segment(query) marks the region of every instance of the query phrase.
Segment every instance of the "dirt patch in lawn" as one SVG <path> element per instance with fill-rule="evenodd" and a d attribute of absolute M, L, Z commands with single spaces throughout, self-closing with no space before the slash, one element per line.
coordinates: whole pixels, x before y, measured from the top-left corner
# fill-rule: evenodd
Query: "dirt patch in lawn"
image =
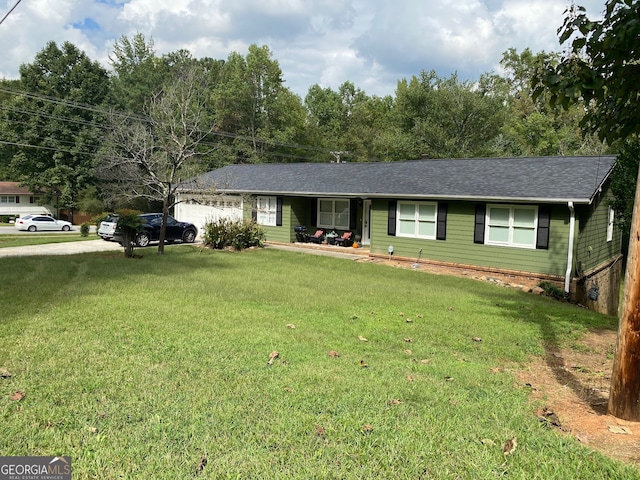
<path fill-rule="evenodd" d="M 629 422 L 607 415 L 607 408 L 617 335 L 616 330 L 591 331 L 569 347 L 561 348 L 553 344 L 545 345 L 545 356 L 533 359 L 524 369 L 515 372 L 523 387 L 529 389 L 532 400 L 541 407 L 535 412 L 541 422 L 565 435 L 571 435 L 586 446 L 611 457 L 640 466 L 640 422 Z M 369 260 L 400 268 L 411 268 L 437 274 L 464 276 L 529 291 L 537 287 L 538 280 L 522 276 L 502 275 L 497 274 L 483 275 L 473 271 L 463 269 L 378 259 Z"/>
<path fill-rule="evenodd" d="M 629 422 L 607 415 L 607 408 L 617 331 L 591 331 L 569 348 L 548 347 L 546 351 L 545 357 L 536 359 L 525 369 L 517 373 L 524 386 L 530 389 L 532 398 L 539 402 L 542 406 L 537 413 L 541 422 L 577 438 L 583 444 L 608 456 L 626 461 L 640 466 L 640 422 Z"/>

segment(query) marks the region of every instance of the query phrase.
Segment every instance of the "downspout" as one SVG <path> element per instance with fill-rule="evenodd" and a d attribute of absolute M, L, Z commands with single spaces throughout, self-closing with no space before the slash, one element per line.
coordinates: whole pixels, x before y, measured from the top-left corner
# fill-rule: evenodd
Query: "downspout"
<path fill-rule="evenodd" d="M 571 274 L 573 262 L 573 252 L 575 232 L 575 214 L 574 205 L 572 201 L 568 201 L 568 207 L 570 212 L 569 233 L 568 249 L 567 258 L 567 266 L 565 276 L 564 293 L 566 298 L 568 298 L 570 294 L 570 288 Z"/>

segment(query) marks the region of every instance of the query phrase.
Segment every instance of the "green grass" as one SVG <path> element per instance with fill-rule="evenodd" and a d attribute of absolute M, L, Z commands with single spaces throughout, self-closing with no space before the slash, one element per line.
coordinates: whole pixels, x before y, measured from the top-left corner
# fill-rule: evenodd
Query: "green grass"
<path fill-rule="evenodd" d="M 518 384 L 512 370 L 544 351 L 544 345 L 569 345 L 589 329 L 616 329 L 616 320 L 562 303 L 479 282 L 372 264 L 265 249 L 239 253 L 169 247 L 164 257 L 144 249 L 142 259 L 125 259 L 120 253 L 1 259 L 3 304 L 0 325 L 0 364 L 14 375 L 0 381 L 0 452 L 4 455 L 71 455 L 75 479 L 156 478 L 264 478 L 549 479 L 640 478 L 639 470 L 589 450 L 570 437 L 549 429 L 538 421 L 526 388 Z M 502 443 L 516 435 L 519 448 L 505 458 Z M 27 394 L 22 401 L 11 401 L 8 396 L 19 390 Z M 266 363 L 273 350 L 281 354 L 271 367 Z M 196 468 L 204 456 L 208 462 L 196 476 Z M 327 354 L 331 350 L 341 353 L 336 359 Z"/>
<path fill-rule="evenodd" d="M 42 233 L 16 234 L 0 234 L 0 248 L 47 244 L 54 243 L 61 243 L 81 241 L 92 240 L 96 240 L 100 238 L 94 234 L 90 234 L 86 237 L 82 237 L 79 231 L 78 232 L 64 233 L 50 233 L 52 232 Z"/>

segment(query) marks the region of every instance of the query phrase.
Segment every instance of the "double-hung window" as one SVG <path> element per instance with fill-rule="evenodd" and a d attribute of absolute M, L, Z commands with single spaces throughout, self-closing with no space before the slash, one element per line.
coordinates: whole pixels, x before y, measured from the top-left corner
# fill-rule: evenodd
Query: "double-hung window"
<path fill-rule="evenodd" d="M 350 206 L 350 202 L 346 199 L 320 199 L 318 203 L 318 227 L 345 230 L 349 230 Z"/>
<path fill-rule="evenodd" d="M 486 225 L 487 235 L 485 243 L 491 245 L 497 245 L 518 247 L 525 248 L 536 248 L 537 211 L 537 207 L 528 206 L 487 205 Z"/>
<path fill-rule="evenodd" d="M 615 210 L 610 206 L 609 205 L 608 212 L 608 217 L 607 234 L 606 241 L 610 243 L 613 239 L 613 234 L 615 218 Z"/>
<path fill-rule="evenodd" d="M 0 196 L 0 203 L 20 203 L 16 200 L 20 197 L 14 196 Z"/>
<path fill-rule="evenodd" d="M 396 235 L 399 236 L 432 239 L 436 239 L 437 213 L 437 204 L 430 202 L 398 202 L 398 212 L 396 230 Z"/>
<path fill-rule="evenodd" d="M 276 226 L 277 210 L 277 197 L 273 196 L 257 196 L 257 212 L 256 221 L 259 225 L 270 226 Z"/>

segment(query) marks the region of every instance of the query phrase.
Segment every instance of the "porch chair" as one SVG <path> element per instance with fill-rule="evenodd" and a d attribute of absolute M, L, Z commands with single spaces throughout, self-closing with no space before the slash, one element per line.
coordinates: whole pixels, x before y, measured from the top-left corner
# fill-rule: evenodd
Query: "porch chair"
<path fill-rule="evenodd" d="M 314 235 L 307 235 L 307 242 L 315 243 L 317 244 L 321 244 L 324 239 L 324 237 L 325 233 L 323 229 L 317 229 Z"/>
<path fill-rule="evenodd" d="M 352 236 L 353 238 L 353 233 L 350 231 L 344 233 L 341 237 L 336 238 L 334 241 L 335 245 L 343 246 L 344 247 L 348 247 L 352 246 L 354 242 Z"/>

